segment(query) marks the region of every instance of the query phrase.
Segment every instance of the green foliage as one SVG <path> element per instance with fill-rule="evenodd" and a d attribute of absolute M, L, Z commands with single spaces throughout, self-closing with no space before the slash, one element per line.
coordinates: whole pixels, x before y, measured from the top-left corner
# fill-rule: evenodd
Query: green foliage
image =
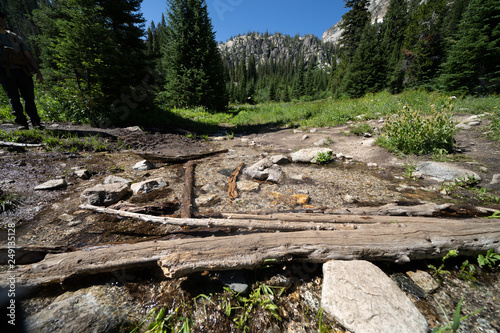
<path fill-rule="evenodd" d="M 441 77 L 441 82 L 446 90 L 472 94 L 496 93 L 500 92 L 500 4 L 495 0 L 472 0 L 465 11 L 463 19 L 460 24 L 456 36 L 456 41 L 452 44 L 447 61 L 443 65 L 443 73 Z"/>
<path fill-rule="evenodd" d="M 361 123 L 356 125 L 351 125 L 349 130 L 350 134 L 352 134 L 358 136 L 362 136 L 366 133 L 374 134 L 374 130 L 372 126 L 371 126 L 367 123 Z"/>
<path fill-rule="evenodd" d="M 483 187 L 477 189 L 475 186 L 479 181 L 472 175 L 467 174 L 467 175 L 457 178 L 453 182 L 449 183 L 444 183 L 441 188 L 445 191 L 446 194 L 452 197 L 460 199 L 465 199 L 470 202 L 473 200 L 478 201 L 481 203 L 500 203 L 500 197 L 492 194 L 493 190 L 489 190 Z"/>
<path fill-rule="evenodd" d="M 457 332 L 460 326 L 460 323 L 472 316 L 479 313 L 482 309 L 477 310 L 466 316 L 461 316 L 461 310 L 462 306 L 463 298 L 461 298 L 457 305 L 456 309 L 454 314 L 453 321 L 450 320 L 440 303 L 436 301 L 438 305 L 441 309 L 446 319 L 446 324 L 436 327 L 432 331 L 432 333 L 453 333 Z"/>
<path fill-rule="evenodd" d="M 314 159 L 313 157 L 312 163 L 317 164 L 327 164 L 333 161 L 332 151 L 327 151 L 325 152 L 318 152 L 317 156 Z"/>
<path fill-rule="evenodd" d="M 454 145 L 455 123 L 451 121 L 452 109 L 450 104 L 440 110 L 435 106 L 431 106 L 431 114 L 425 114 L 408 106 L 404 107 L 383 126 L 383 134 L 376 142 L 391 151 L 398 152 L 405 154 L 414 154 L 421 155 L 440 151 L 452 152 Z"/>
<path fill-rule="evenodd" d="M 458 251 L 456 250 L 451 250 L 440 260 L 442 260 L 442 264 L 438 267 L 437 266 L 431 264 L 427 267 L 433 270 L 433 275 L 437 280 L 441 282 L 441 276 L 444 274 L 450 274 L 450 271 L 444 269 L 445 267 L 445 261 L 451 257 L 457 257 L 458 255 Z"/>
<path fill-rule="evenodd" d="M 9 193 L 7 193 L 3 192 L 0 188 L 0 213 L 4 213 L 3 212 L 15 210 L 22 202 L 19 196 L 15 194 Z"/>
<path fill-rule="evenodd" d="M 493 249 L 489 249 L 485 255 L 480 254 L 477 259 L 480 267 L 488 266 L 491 269 L 496 266 L 500 265 L 500 254 L 496 253 Z"/>
<path fill-rule="evenodd" d="M 167 42 L 162 47 L 162 71 L 165 75 L 165 89 L 161 96 L 161 100 L 171 106 L 180 107 L 195 107 L 202 106 L 215 111 L 223 111 L 228 103 L 225 89 L 224 74 L 222 63 L 211 21 L 208 16 L 207 6 L 205 0 L 168 0 L 169 11 L 167 21 L 166 36 Z"/>

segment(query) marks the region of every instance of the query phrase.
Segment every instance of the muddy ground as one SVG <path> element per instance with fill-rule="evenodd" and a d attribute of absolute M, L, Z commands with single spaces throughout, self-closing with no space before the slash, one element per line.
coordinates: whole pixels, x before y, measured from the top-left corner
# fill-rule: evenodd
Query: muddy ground
<path fill-rule="evenodd" d="M 162 238 L 199 237 L 228 234 L 230 230 L 186 229 L 95 214 L 79 209 L 80 193 L 85 189 L 102 183 L 105 177 L 113 174 L 136 182 L 162 176 L 169 182 L 168 188 L 145 195 L 134 196 L 129 202 L 138 205 L 170 206 L 169 211 L 162 211 L 163 215 L 177 216 L 184 183 L 184 164 L 155 162 L 157 168 L 147 171 L 134 171 L 131 166 L 143 159 L 140 154 L 148 153 L 169 156 L 191 155 L 227 149 L 224 153 L 196 160 L 195 175 L 195 196 L 199 197 L 208 193 L 217 194 L 219 201 L 205 207 L 193 206 L 194 216 L 213 215 L 222 212 L 267 213 L 278 212 L 323 212 L 344 207 L 377 206 L 394 202 L 405 205 L 427 202 L 446 202 L 481 205 L 500 210 L 499 204 L 479 202 L 471 197 L 459 200 L 441 193 L 441 184 L 430 180 L 408 178 L 408 168 L 430 157 L 398 157 L 375 145 L 375 138 L 348 135 L 349 126 L 326 128 L 261 128 L 258 133 L 232 134 L 231 128 L 211 137 L 197 140 L 187 137 L 182 131 L 140 130 L 136 128 L 122 129 L 99 129 L 62 123 L 58 124 L 46 124 L 47 130 L 77 133 L 82 136 L 99 135 L 115 145 L 115 150 L 100 153 L 82 152 L 47 152 L 40 148 L 30 148 L 21 152 L 0 147 L 0 187 L 3 191 L 19 195 L 23 203 L 16 211 L 0 214 L 2 227 L 13 221 L 16 225 L 16 241 L 18 245 L 32 245 L 73 249 L 110 243 L 133 242 Z M 248 167 L 268 155 L 287 154 L 302 148 L 315 147 L 314 143 L 325 138 L 330 149 L 351 158 L 326 165 L 289 164 L 282 167 L 286 176 L 277 184 L 261 183 L 257 192 L 240 191 L 237 199 L 231 203 L 227 195 L 228 176 L 242 161 Z M 499 278 L 498 272 L 484 272 L 477 279 L 478 288 L 458 281 L 454 274 L 436 295 L 441 298 L 449 313 L 453 313 L 457 300 L 463 295 L 469 297 L 468 310 L 486 306 L 486 310 L 471 320 L 470 332 L 484 331 L 484 327 L 490 327 L 489 332 L 500 332 Z M 500 184 L 492 184 L 493 175 L 500 174 L 500 144 L 484 138 L 484 123 L 479 127 L 458 132 L 456 138 L 459 155 L 448 157 L 454 163 L 479 173 L 482 178 L 479 186 L 500 195 Z M 158 297 L 151 291 L 166 283 L 147 277 L 147 285 L 133 280 L 128 287 L 136 291 L 135 297 L 144 304 L 150 304 L 152 299 Z M 65 177 L 69 185 L 67 189 L 56 191 L 34 191 L 35 186 L 49 180 Z M 444 319 L 433 301 L 421 306 L 432 326 Z M 321 268 L 308 272 L 306 279 L 298 279 L 297 283 L 309 284 L 318 291 L 320 287 Z M 389 273 L 417 267 L 425 269 L 427 263 L 413 263 L 411 267 L 383 266 Z M 305 205 L 289 199 L 293 194 L 306 194 L 310 199 Z M 75 169 L 87 169 L 91 174 L 90 179 L 84 180 L 74 176 Z M 27 308 L 35 313 L 47 302 L 39 300 Z M 5 245 L 7 233 L 5 227 L 0 231 L 0 243 Z M 10 124 L 0 124 L 0 130 L 13 130 Z M 382 125 L 377 121 L 369 121 L 374 128 Z M 476 325 L 479 319 L 486 321 L 487 325 Z M 249 181 L 242 174 L 238 182 Z M 63 291 L 51 292 L 49 299 Z M 368 167 L 368 163 L 376 163 L 375 167 Z M 144 293 L 143 288 L 148 289 L 152 294 Z M 153 279 L 156 287 L 150 288 Z M 175 286 L 181 282 L 171 281 Z"/>

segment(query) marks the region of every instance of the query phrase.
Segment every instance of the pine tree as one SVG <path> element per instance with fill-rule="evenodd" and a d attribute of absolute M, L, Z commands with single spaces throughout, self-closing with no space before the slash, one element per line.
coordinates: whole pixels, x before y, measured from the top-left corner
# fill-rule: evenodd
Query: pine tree
<path fill-rule="evenodd" d="M 167 41 L 163 46 L 162 66 L 165 74 L 165 90 L 162 95 L 168 105 L 184 107 L 204 106 L 212 110 L 220 111 L 226 108 L 228 102 L 226 92 L 222 62 L 215 38 L 211 21 L 208 16 L 207 6 L 205 0 L 168 0 L 169 10 L 167 20 Z"/>
<path fill-rule="evenodd" d="M 369 0 L 345 0 L 345 8 L 351 8 L 347 13 L 342 16 L 342 22 L 340 26 L 343 30 L 339 43 L 341 46 L 341 54 L 349 61 L 354 54 L 362 36 L 363 31 L 367 23 L 370 22 L 370 14 L 368 10 Z"/>
<path fill-rule="evenodd" d="M 479 94 L 500 92 L 500 2 L 496 0 L 472 0 L 465 13 L 457 35 L 457 41 L 452 47 L 447 60 L 443 66 L 443 73 L 440 80 L 447 91 L 456 91 L 464 93 L 475 93 Z"/>
<path fill-rule="evenodd" d="M 133 110 L 137 110 L 139 103 L 144 102 L 147 94 L 146 89 L 141 82 L 146 75 L 144 61 L 144 44 L 141 38 L 144 34 L 143 26 L 144 20 L 139 12 L 141 0 L 54 0 L 47 3 L 34 12 L 36 21 L 39 25 L 41 32 L 37 39 L 42 51 L 41 56 L 47 80 L 57 94 L 58 99 L 73 103 L 76 94 L 84 108 L 90 112 L 82 117 L 80 112 L 68 116 L 77 118 L 69 120 L 89 120 L 98 125 L 109 124 L 109 121 L 124 121 Z M 121 100 L 119 96 L 125 96 L 125 100 Z"/>

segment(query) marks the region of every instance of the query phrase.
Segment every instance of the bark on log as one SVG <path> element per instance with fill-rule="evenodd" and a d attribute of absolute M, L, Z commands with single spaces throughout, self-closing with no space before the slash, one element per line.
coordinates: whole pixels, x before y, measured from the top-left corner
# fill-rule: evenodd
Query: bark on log
<path fill-rule="evenodd" d="M 193 191 L 194 179 L 194 170 L 196 165 L 193 161 L 189 161 L 186 165 L 185 175 L 184 182 L 184 187 L 181 204 L 181 218 L 191 218 L 192 210 Z"/>
<path fill-rule="evenodd" d="M 500 253 L 500 224 L 495 220 L 476 219 L 460 220 L 444 220 L 436 219 L 435 223 L 399 223 L 368 225 L 362 225 L 356 230 L 322 231 L 307 231 L 284 233 L 262 233 L 220 237 L 181 239 L 166 241 L 151 241 L 140 243 L 96 247 L 91 249 L 59 254 L 48 254 L 42 262 L 10 271 L 0 273 L 0 285 L 5 286 L 8 282 L 7 277 L 15 275 L 17 286 L 36 286 L 63 283 L 67 278 L 122 270 L 161 266 L 166 277 L 171 278 L 208 270 L 251 269 L 272 261 L 279 263 L 284 261 L 297 260 L 320 264 L 330 260 L 359 260 L 404 262 L 408 261 L 443 257 L 449 250 L 456 249 L 462 255 L 475 255 L 491 248 Z"/>
<path fill-rule="evenodd" d="M 241 170 L 245 164 L 241 163 L 231 174 L 228 181 L 228 194 L 230 202 L 231 202 L 238 197 L 237 186 L 237 179 L 239 174 Z"/>
<path fill-rule="evenodd" d="M 148 161 L 164 163 L 183 163 L 188 161 L 193 160 L 199 159 L 211 156 L 228 152 L 229 151 L 226 149 L 221 150 L 204 152 L 199 154 L 186 155 L 174 156 L 167 156 L 159 154 L 149 153 L 136 153 L 140 156 Z"/>
<path fill-rule="evenodd" d="M 10 142 L 0 141 L 0 146 L 5 147 L 9 147 L 28 148 L 34 148 L 43 147 L 46 145 L 44 144 L 34 144 L 22 143 L 18 143 Z"/>

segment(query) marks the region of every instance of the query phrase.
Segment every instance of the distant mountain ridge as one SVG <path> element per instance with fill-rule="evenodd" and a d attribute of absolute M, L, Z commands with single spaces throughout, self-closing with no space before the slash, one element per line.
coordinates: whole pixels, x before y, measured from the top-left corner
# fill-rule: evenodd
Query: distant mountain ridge
<path fill-rule="evenodd" d="M 266 61 L 273 60 L 277 61 L 282 60 L 287 61 L 291 60 L 295 61 L 298 56 L 302 57 L 307 64 L 310 60 L 319 65 L 330 64 L 331 56 L 333 53 L 333 46 L 329 47 L 324 45 L 319 38 L 313 35 L 299 36 L 292 37 L 278 33 L 272 35 L 257 33 L 250 33 L 246 35 L 239 36 L 219 45 L 219 49 L 225 62 L 230 64 L 234 64 L 240 61 L 244 50 L 247 58 L 253 53 L 256 63 L 260 64 Z"/>
<path fill-rule="evenodd" d="M 382 22 L 387 12 L 390 2 L 390 0 L 371 0 L 370 5 L 368 9 L 372 16 L 372 23 L 377 22 Z M 326 31 L 324 33 L 321 40 L 325 43 L 331 42 L 332 43 L 337 43 L 342 33 L 342 29 L 340 28 L 341 20 Z"/>

